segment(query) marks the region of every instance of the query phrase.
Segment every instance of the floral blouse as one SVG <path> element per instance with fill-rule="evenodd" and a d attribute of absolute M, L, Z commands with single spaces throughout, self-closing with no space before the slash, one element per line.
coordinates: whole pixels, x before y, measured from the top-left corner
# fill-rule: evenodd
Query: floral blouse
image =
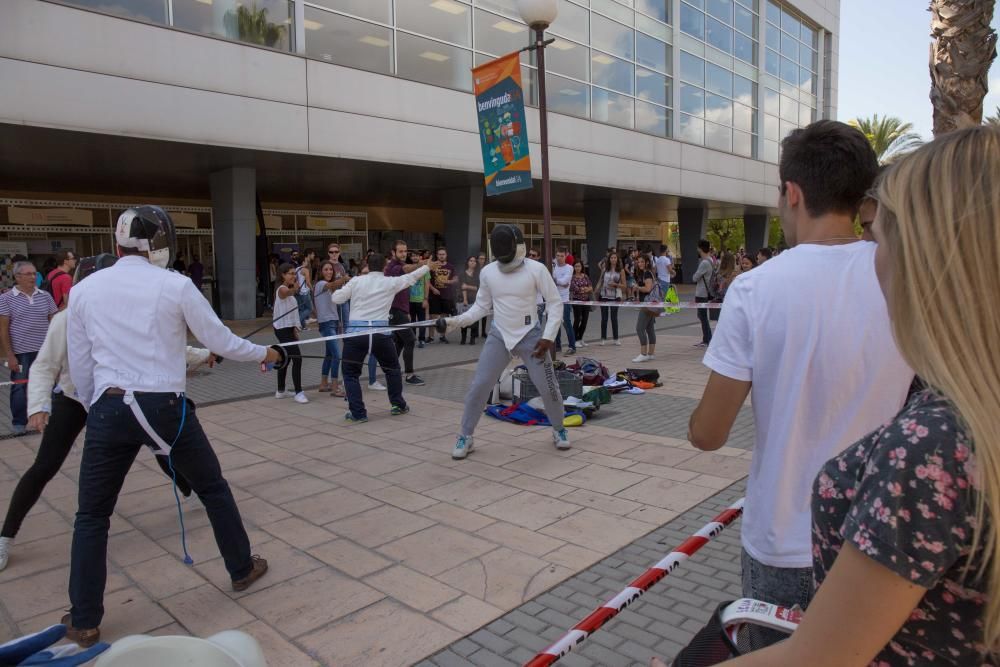
<path fill-rule="evenodd" d="M 574 274 L 571 280 L 570 287 L 570 295 L 572 300 L 590 300 L 593 296 L 591 291 L 585 289 L 592 287 L 589 277 L 585 274 L 578 275 Z"/>
<path fill-rule="evenodd" d="M 815 481 L 812 504 L 814 577 L 818 588 L 822 584 L 844 542 L 849 541 L 865 555 L 927 591 L 902 628 L 872 662 L 872 667 L 931 665 L 982 665 L 988 662 L 982 641 L 982 614 L 987 598 L 987 581 L 975 576 L 982 563 L 982 550 L 971 548 L 975 521 L 975 455 L 951 404 L 930 389 L 915 393 L 893 421 L 826 463 Z M 964 567 L 971 561 L 967 576 Z"/>

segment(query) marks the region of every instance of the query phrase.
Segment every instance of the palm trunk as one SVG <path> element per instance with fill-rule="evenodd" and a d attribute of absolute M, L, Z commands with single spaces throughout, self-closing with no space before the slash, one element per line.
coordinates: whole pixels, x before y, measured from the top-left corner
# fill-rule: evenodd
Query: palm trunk
<path fill-rule="evenodd" d="M 987 77 L 990 66 L 996 55 L 997 34 L 990 26 L 996 0 L 930 0 L 932 42 L 929 61 L 931 81 L 930 97 L 933 107 L 933 133 L 938 135 L 960 128 L 981 124 L 983 112 L 983 100 L 988 90 Z"/>

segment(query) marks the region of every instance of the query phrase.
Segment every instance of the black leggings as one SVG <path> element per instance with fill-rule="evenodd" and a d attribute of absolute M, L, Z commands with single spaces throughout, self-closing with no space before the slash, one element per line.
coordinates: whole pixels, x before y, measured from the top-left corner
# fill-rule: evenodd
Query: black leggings
<path fill-rule="evenodd" d="M 60 469 L 74 443 L 86 424 L 87 412 L 80 403 L 57 392 L 52 398 L 52 411 L 47 425 L 44 430 L 35 460 L 19 481 L 13 493 L 1 532 L 0 537 L 14 538 L 20 529 L 24 519 L 39 499 L 45 487 Z M 191 494 L 191 488 L 186 479 L 178 474 L 177 481 L 178 490 L 186 497 Z M 172 477 L 166 457 L 156 456 L 156 461 L 167 476 Z"/>
<path fill-rule="evenodd" d="M 619 339 L 618 306 L 600 306 L 601 316 L 601 339 L 606 341 L 607 335 L 607 328 L 609 317 L 611 321 L 612 327 L 613 338 L 616 342 Z M 617 303 L 619 299 L 606 299 L 602 298 L 601 301 L 607 301 Z"/>
<path fill-rule="evenodd" d="M 422 303 L 411 302 L 409 315 L 411 323 L 421 322 L 425 320 L 423 305 Z M 426 342 L 426 327 L 418 327 L 417 330 L 418 340 L 421 342 Z"/>
<path fill-rule="evenodd" d="M 589 320 L 590 306 L 578 305 L 573 305 L 573 319 L 574 337 L 579 342 L 583 337 Z"/>
<path fill-rule="evenodd" d="M 296 393 L 302 392 L 302 384 L 301 380 L 302 362 L 300 348 L 296 345 L 292 345 L 284 348 L 288 355 L 292 356 L 291 362 L 293 384 Z M 287 327 L 274 330 L 279 343 L 284 343 L 295 342 L 297 339 L 295 327 Z M 286 387 L 287 365 L 278 371 L 277 378 L 279 392 L 284 392 Z"/>

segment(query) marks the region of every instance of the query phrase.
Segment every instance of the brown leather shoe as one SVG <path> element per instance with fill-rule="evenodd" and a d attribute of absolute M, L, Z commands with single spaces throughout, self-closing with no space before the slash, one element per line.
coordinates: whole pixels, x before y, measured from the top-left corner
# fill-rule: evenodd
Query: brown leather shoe
<path fill-rule="evenodd" d="M 233 591 L 240 592 L 246 590 L 257 580 L 263 576 L 268 571 L 268 561 L 257 555 L 252 555 L 252 568 L 249 574 L 245 577 L 241 579 L 233 581 Z"/>
<path fill-rule="evenodd" d="M 61 618 L 61 623 L 67 627 L 66 639 L 77 644 L 83 648 L 89 648 L 98 642 L 100 638 L 100 628 L 86 629 L 79 629 L 72 626 L 71 614 L 67 613 Z"/>

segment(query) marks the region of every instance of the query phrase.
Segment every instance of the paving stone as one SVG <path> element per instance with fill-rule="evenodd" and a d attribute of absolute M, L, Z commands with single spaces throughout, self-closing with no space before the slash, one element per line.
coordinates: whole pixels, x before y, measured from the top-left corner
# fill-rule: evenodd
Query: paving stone
<path fill-rule="evenodd" d="M 470 640 L 498 654 L 502 654 L 514 648 L 515 644 L 499 636 L 488 630 L 483 629 L 476 632 L 469 636 Z"/>
<path fill-rule="evenodd" d="M 468 660 L 479 667 L 508 667 L 515 666 L 517 663 L 508 660 L 486 649 L 480 649 L 480 650 L 468 656 Z"/>

